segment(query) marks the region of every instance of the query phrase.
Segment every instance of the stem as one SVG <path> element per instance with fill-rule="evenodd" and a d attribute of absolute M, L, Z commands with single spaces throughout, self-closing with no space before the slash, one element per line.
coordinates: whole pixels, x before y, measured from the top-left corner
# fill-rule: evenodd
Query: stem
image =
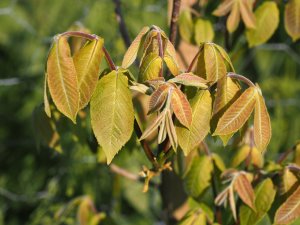
<path fill-rule="evenodd" d="M 198 52 L 193 59 L 191 63 L 186 72 L 191 72 L 193 68 L 196 61 L 197 61 L 198 57 L 199 56 L 202 49 L 201 47 Z"/>
<path fill-rule="evenodd" d="M 127 178 L 128 179 L 135 181 L 138 181 L 139 180 L 139 176 L 128 171 L 114 164 L 111 164 L 110 166 L 110 170 L 115 173 Z"/>
<path fill-rule="evenodd" d="M 113 0 L 115 4 L 115 9 L 116 19 L 119 25 L 119 29 L 123 40 L 127 48 L 130 46 L 131 42 L 129 35 L 128 30 L 125 23 L 121 8 L 121 1 L 119 0 Z"/>
<path fill-rule="evenodd" d="M 66 37 L 74 36 L 84 38 L 91 40 L 94 40 L 100 38 L 96 35 L 92 34 L 90 34 L 78 31 L 69 31 L 62 33 L 57 36 L 68 36 Z"/>
<path fill-rule="evenodd" d="M 256 87 L 254 83 L 247 78 L 241 75 L 230 72 L 230 73 L 227 74 L 227 78 L 228 77 L 239 80 L 243 82 L 249 86 L 250 87 Z"/>
<path fill-rule="evenodd" d="M 173 0 L 173 5 L 171 21 L 170 29 L 170 33 L 169 38 L 172 44 L 175 45 L 177 33 L 177 23 L 179 15 L 180 8 L 181 2 L 181 0 Z"/>
<path fill-rule="evenodd" d="M 113 61 L 105 47 L 102 48 L 102 49 L 104 53 L 105 57 L 106 60 L 111 70 L 115 70 L 117 69 Z"/>

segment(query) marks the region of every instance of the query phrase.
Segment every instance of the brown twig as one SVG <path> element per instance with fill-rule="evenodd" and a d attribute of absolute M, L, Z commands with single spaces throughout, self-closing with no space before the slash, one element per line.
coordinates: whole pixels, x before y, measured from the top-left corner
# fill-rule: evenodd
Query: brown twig
<path fill-rule="evenodd" d="M 110 166 L 110 170 L 115 173 L 127 178 L 127 179 L 135 181 L 138 181 L 139 180 L 139 176 L 128 171 L 114 164 L 111 164 Z"/>
<path fill-rule="evenodd" d="M 105 57 L 106 60 L 111 70 L 115 70 L 117 69 L 113 61 L 105 47 L 102 48 L 102 49 L 104 53 Z"/>
<path fill-rule="evenodd" d="M 227 75 L 228 77 L 239 80 L 245 83 L 249 86 L 256 87 L 254 83 L 247 78 L 241 75 L 233 73 L 234 72 L 229 72 Z"/>
<path fill-rule="evenodd" d="M 69 31 L 62 33 L 56 36 L 68 36 L 66 37 L 72 36 L 79 37 L 91 40 L 94 40 L 100 38 L 97 35 L 91 34 L 86 33 L 78 31 Z"/>
<path fill-rule="evenodd" d="M 179 13 L 181 4 L 181 0 L 173 0 L 173 5 L 171 21 L 170 30 L 169 38 L 172 44 L 175 45 L 177 33 L 177 22 L 179 17 Z"/>

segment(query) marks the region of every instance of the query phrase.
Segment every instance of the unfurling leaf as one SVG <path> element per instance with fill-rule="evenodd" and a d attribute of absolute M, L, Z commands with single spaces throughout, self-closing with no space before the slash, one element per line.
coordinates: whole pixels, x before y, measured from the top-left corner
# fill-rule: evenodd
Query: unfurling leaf
<path fill-rule="evenodd" d="M 240 212 L 239 216 L 241 225 L 253 225 L 260 221 L 265 215 L 271 207 L 272 204 L 276 193 L 276 191 L 272 182 L 271 179 L 268 178 L 258 185 L 255 189 L 255 205 L 256 211 L 252 210 L 252 209 L 245 205 L 240 206 Z"/>
<path fill-rule="evenodd" d="M 256 146 L 260 152 L 264 151 L 269 143 L 271 138 L 271 124 L 269 115 L 262 95 L 257 90 L 256 97 L 255 109 L 254 120 L 254 141 Z"/>
<path fill-rule="evenodd" d="M 166 121 L 166 128 L 169 139 L 170 142 L 174 150 L 175 152 L 178 146 L 178 143 L 177 136 L 174 124 L 173 123 L 171 112 L 168 109 L 166 112 L 165 123 Z"/>
<path fill-rule="evenodd" d="M 164 105 L 167 98 L 169 87 L 170 89 L 170 86 L 166 84 L 162 84 L 164 85 L 160 85 L 153 93 L 150 98 L 149 105 L 148 115 L 152 113 L 160 110 L 163 106 Z"/>
<path fill-rule="evenodd" d="M 139 73 L 139 80 L 143 81 L 141 82 L 146 82 L 144 81 L 155 79 L 159 77 L 159 73 L 161 69 L 162 65 L 162 60 L 160 56 L 155 53 L 148 53 L 150 54 L 146 55 L 142 62 Z"/>
<path fill-rule="evenodd" d="M 149 27 L 143 27 L 139 34 L 137 36 L 131 44 L 128 49 L 124 56 L 122 64 L 122 68 L 127 68 L 133 63 L 137 56 L 138 51 L 140 47 L 142 39 L 144 36 L 150 29 Z"/>
<path fill-rule="evenodd" d="M 166 48 L 164 54 L 164 60 L 171 73 L 175 76 L 176 76 L 180 73 L 179 68 L 179 66 L 177 60 L 176 52 L 174 47 L 172 43 L 168 40 L 167 39 L 167 43 Z"/>
<path fill-rule="evenodd" d="M 275 223 L 278 224 L 288 224 L 300 217 L 300 186 L 299 186 L 292 195 L 288 197 L 288 198 L 279 208 L 276 212 L 275 219 Z"/>
<path fill-rule="evenodd" d="M 212 109 L 212 98 L 208 90 L 202 90 L 197 93 L 195 97 L 191 100 L 192 114 L 192 121 L 189 129 L 178 124 L 176 124 L 176 130 L 178 137 L 178 141 L 180 146 L 183 150 L 184 154 L 187 155 L 200 144 L 208 133 L 210 129 L 210 121 Z"/>
<path fill-rule="evenodd" d="M 255 87 L 249 87 L 249 88 L 245 90 L 239 98 L 228 108 L 220 119 L 218 123 L 217 127 L 214 133 L 214 135 L 227 135 L 237 131 L 243 126 L 250 116 L 254 108 L 256 100 L 256 97 L 257 91 Z"/>
<path fill-rule="evenodd" d="M 209 20 L 201 19 L 197 19 L 195 25 L 195 41 L 197 45 L 200 45 L 200 43 L 205 42 L 209 42 L 213 41 L 214 37 L 214 32 L 213 27 L 210 21 Z"/>
<path fill-rule="evenodd" d="M 123 74 L 117 71 L 113 71 L 101 78 L 92 97 L 91 104 L 91 123 L 93 130 L 98 142 L 102 147 L 106 155 L 108 165 L 114 157 L 126 142 L 130 139 L 133 129 L 134 117 L 134 113 L 130 90 L 128 88 L 128 78 Z"/>
<path fill-rule="evenodd" d="M 59 111 L 61 112 L 69 118 L 76 124 L 76 117 L 79 107 L 79 93 L 76 70 L 72 59 L 69 45 L 66 37 L 59 36 L 55 38 L 54 42 L 50 51 L 47 62 L 47 69 L 48 85 L 52 99 Z"/>
<path fill-rule="evenodd" d="M 256 46 L 264 43 L 268 41 L 274 33 L 277 28 L 279 24 L 279 11 L 276 3 L 274 2 L 264 2 L 263 4 L 259 6 L 255 12 L 256 22 L 256 28 L 254 29 L 247 29 L 246 34 L 247 39 L 250 47 Z"/>
<path fill-rule="evenodd" d="M 157 118 L 153 121 L 151 125 L 144 131 L 142 135 L 139 139 L 140 140 L 142 140 L 146 138 L 156 130 L 165 119 L 165 114 L 166 116 L 165 112 L 161 112 L 163 113 L 158 114 Z"/>
<path fill-rule="evenodd" d="M 80 97 L 79 109 L 84 108 L 88 103 L 96 87 L 99 75 L 100 70 L 100 66 L 103 55 L 102 47 L 104 42 L 102 38 L 98 38 L 89 42 L 77 52 L 74 56 L 74 62 L 77 74 Z"/>
<path fill-rule="evenodd" d="M 294 42 L 299 39 L 300 37 L 300 0 L 289 0 L 285 7 L 284 19 L 285 27 L 286 30 L 290 37 L 291 36 Z"/>
<path fill-rule="evenodd" d="M 209 156 L 203 155 L 202 156 L 194 158 L 192 162 L 191 166 L 184 179 L 187 192 L 187 193 L 193 197 L 199 197 L 200 194 L 210 185 L 211 173 L 213 168 L 213 164 L 211 159 Z"/>
<path fill-rule="evenodd" d="M 244 203 L 246 204 L 254 210 L 255 210 L 254 199 L 255 199 L 255 195 L 252 187 L 245 174 L 240 173 L 235 179 L 234 182 L 234 188 L 237 193 Z"/>
<path fill-rule="evenodd" d="M 234 220 L 237 221 L 236 208 L 235 200 L 234 196 L 234 192 L 233 187 L 234 186 L 230 185 L 228 191 L 229 204 L 233 215 Z"/>
<path fill-rule="evenodd" d="M 51 111 L 49 101 L 47 91 L 48 93 L 47 82 L 47 73 L 45 73 L 44 86 L 44 110 L 46 114 L 50 119 L 51 117 Z"/>
<path fill-rule="evenodd" d="M 175 115 L 179 122 L 186 127 L 189 128 L 191 124 L 192 120 L 192 110 L 190 105 L 185 95 L 178 88 L 174 88 L 172 92 L 171 101 L 171 105 Z"/>
<path fill-rule="evenodd" d="M 192 86 L 196 87 L 203 88 L 203 89 L 208 88 L 207 83 L 209 82 L 204 79 L 191 73 L 183 73 L 167 81 L 185 85 L 188 86 Z"/>
<path fill-rule="evenodd" d="M 179 27 L 179 31 L 180 35 L 185 42 L 191 43 L 192 41 L 194 30 L 194 25 L 192 19 L 191 13 L 189 10 L 185 10 L 181 12 L 178 23 Z"/>

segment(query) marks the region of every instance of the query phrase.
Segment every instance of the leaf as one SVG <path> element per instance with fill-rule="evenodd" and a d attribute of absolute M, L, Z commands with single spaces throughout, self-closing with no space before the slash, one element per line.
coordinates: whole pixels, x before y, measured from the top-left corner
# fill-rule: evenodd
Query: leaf
<path fill-rule="evenodd" d="M 167 110 L 166 115 L 166 129 L 168 134 L 169 140 L 175 152 L 177 148 L 178 147 L 178 143 L 177 136 L 174 124 L 173 123 L 172 116 L 169 110 Z"/>
<path fill-rule="evenodd" d="M 194 26 L 191 14 L 192 13 L 188 10 L 183 10 L 180 14 L 178 23 L 179 27 L 179 31 L 180 35 L 185 42 L 191 43 L 192 41 L 194 29 Z"/>
<path fill-rule="evenodd" d="M 259 6 L 255 12 L 256 22 L 256 28 L 254 29 L 247 29 L 246 34 L 247 39 L 249 44 L 249 47 L 257 46 L 264 43 L 268 41 L 274 33 L 277 28 L 279 24 L 279 11 L 276 3 L 274 2 L 264 2 L 263 4 Z"/>
<path fill-rule="evenodd" d="M 228 191 L 228 195 L 230 207 L 235 221 L 237 221 L 236 208 L 236 206 L 235 201 L 233 188 L 230 184 Z"/>
<path fill-rule="evenodd" d="M 233 158 L 231 162 L 231 167 L 235 168 L 236 167 L 240 165 L 247 157 L 249 154 L 251 150 L 251 149 L 249 145 L 244 145 L 238 149 Z"/>
<path fill-rule="evenodd" d="M 233 33 L 237 28 L 239 24 L 241 15 L 239 7 L 239 1 L 234 1 L 232 8 L 232 9 L 226 23 L 227 29 L 230 32 L 228 33 Z"/>
<path fill-rule="evenodd" d="M 182 148 L 185 155 L 186 156 L 201 143 L 210 130 L 210 122 L 212 107 L 212 98 L 208 90 L 202 90 L 197 92 L 196 96 L 191 100 L 192 116 L 192 121 L 189 129 L 180 125 L 176 124 L 176 130 L 178 137 L 178 141 L 181 148 Z"/>
<path fill-rule="evenodd" d="M 88 103 L 96 87 L 99 75 L 100 70 L 100 66 L 103 55 L 102 47 L 104 42 L 102 38 L 98 38 L 89 42 L 77 52 L 74 56 L 74 62 L 77 74 L 80 97 L 79 108 L 81 109 L 85 107 Z"/>
<path fill-rule="evenodd" d="M 47 85 L 47 73 L 45 73 L 44 86 L 44 110 L 46 114 L 50 119 L 51 117 L 51 111 L 49 102 L 47 92 L 48 91 L 47 88 L 48 90 Z"/>
<path fill-rule="evenodd" d="M 78 209 L 77 214 L 78 221 L 80 225 L 88 225 L 89 223 L 89 221 L 92 215 L 92 206 L 93 204 L 90 198 L 88 197 L 84 197 L 81 202 Z"/>
<path fill-rule="evenodd" d="M 255 147 L 254 146 L 251 150 L 251 163 L 255 166 L 259 168 L 262 168 L 264 163 L 264 159 L 262 153 Z"/>
<path fill-rule="evenodd" d="M 240 212 L 239 216 L 241 225 L 253 225 L 260 221 L 266 214 L 271 207 L 272 204 L 276 193 L 276 191 L 272 182 L 271 179 L 267 178 L 262 182 L 255 188 L 255 205 L 256 211 L 254 211 L 246 205 L 242 205 L 240 208 Z"/>
<path fill-rule="evenodd" d="M 223 160 L 218 154 L 214 153 L 212 153 L 212 158 L 217 168 L 222 172 L 226 170 L 226 167 Z"/>
<path fill-rule="evenodd" d="M 216 82 L 216 81 L 224 76 L 226 76 L 226 66 L 220 54 L 219 53 L 212 44 L 205 44 L 204 47 L 204 57 L 205 63 L 206 79 L 207 81 Z"/>
<path fill-rule="evenodd" d="M 216 16 L 224 16 L 229 13 L 231 9 L 233 4 L 234 4 L 235 0 L 225 0 L 220 4 L 219 4 L 217 9 L 213 11 L 213 13 L 212 14 Z"/>
<path fill-rule="evenodd" d="M 275 223 L 278 224 L 288 224 L 300 217 L 300 186 L 299 186 L 294 193 L 290 196 L 288 198 L 279 208 L 276 212 L 275 217 Z"/>
<path fill-rule="evenodd" d="M 170 82 L 181 84 L 188 86 L 192 86 L 202 88 L 204 89 L 209 87 L 207 85 L 208 82 L 204 79 L 191 73 L 183 73 L 167 81 Z"/>
<path fill-rule="evenodd" d="M 263 98 L 261 94 L 257 91 L 256 98 L 255 108 L 254 121 L 254 141 L 256 146 L 261 153 L 265 150 L 269 143 L 271 138 L 271 124 L 269 115 Z"/>
<path fill-rule="evenodd" d="M 167 39 L 167 44 L 164 55 L 164 60 L 171 73 L 175 76 L 176 76 L 180 73 L 179 68 L 179 66 L 177 60 L 176 52 L 174 47 L 172 43 L 168 40 Z"/>
<path fill-rule="evenodd" d="M 238 130 L 243 126 L 250 116 L 254 108 L 256 99 L 256 93 L 257 91 L 255 87 L 249 87 L 249 88 L 245 90 L 242 94 L 226 111 L 222 116 L 219 121 L 216 129 L 214 133 L 214 135 L 227 135 L 237 131 Z"/>
<path fill-rule="evenodd" d="M 139 79 L 143 82 L 149 80 L 155 79 L 159 77 L 159 73 L 161 69 L 162 65 L 162 59 L 155 53 L 149 53 L 149 54 L 145 56 L 144 60 L 142 62 L 139 73 Z"/>
<path fill-rule="evenodd" d="M 213 44 L 214 46 L 219 52 L 224 60 L 228 63 L 230 67 L 230 71 L 233 71 L 234 73 L 235 70 L 231 60 L 229 56 L 225 50 L 220 46 L 216 44 Z"/>
<path fill-rule="evenodd" d="M 194 210 L 190 210 L 179 223 L 178 225 L 206 225 L 206 216 L 202 211 L 201 209 L 192 209 Z"/>
<path fill-rule="evenodd" d="M 197 45 L 200 45 L 200 43 L 205 42 L 209 42 L 213 41 L 214 37 L 214 30 L 212 25 L 210 21 L 209 20 L 201 19 L 200 18 L 196 20 L 195 25 L 195 41 Z"/>
<path fill-rule="evenodd" d="M 202 155 L 202 156 L 194 158 L 192 162 L 191 166 L 184 179 L 184 182 L 187 193 L 191 196 L 196 198 L 197 197 L 208 187 L 209 187 L 211 178 L 211 173 L 213 169 L 213 166 L 212 161 L 210 157 L 205 155 Z"/>
<path fill-rule="evenodd" d="M 66 38 L 67 37 L 56 37 L 56 38 L 51 48 L 47 62 L 47 69 L 48 85 L 51 96 L 55 104 L 59 111 L 76 123 L 76 116 L 78 111 L 79 103 L 79 92 L 78 88 L 77 75 L 71 54 L 69 45 Z"/>
<path fill-rule="evenodd" d="M 283 171 L 282 177 L 281 177 L 280 194 L 282 195 L 288 193 L 294 186 L 295 185 L 299 185 L 297 184 L 298 180 L 297 177 L 286 167 Z"/>
<path fill-rule="evenodd" d="M 142 39 L 145 35 L 150 29 L 149 27 L 143 27 L 139 34 L 137 36 L 131 44 L 125 54 L 122 63 L 122 68 L 128 68 L 135 60 L 137 56 L 138 51 L 140 47 Z"/>
<path fill-rule="evenodd" d="M 234 182 L 234 188 L 237 193 L 244 203 L 246 204 L 254 210 L 255 210 L 254 200 L 255 198 L 254 192 L 250 182 L 248 180 L 245 174 L 240 173 L 235 179 Z"/>
<path fill-rule="evenodd" d="M 166 112 L 161 112 L 163 113 L 158 114 L 157 118 L 154 121 L 143 133 L 142 135 L 139 139 L 139 140 L 143 140 L 144 139 L 154 132 L 159 126 L 165 118 L 164 118 L 166 114 L 164 113 Z"/>
<path fill-rule="evenodd" d="M 240 10 L 243 21 L 245 24 L 247 28 L 252 28 L 252 29 L 256 28 L 256 19 L 254 14 L 252 10 L 252 1 L 246 0 L 239 0 L 240 6 Z"/>
<path fill-rule="evenodd" d="M 130 90 L 128 88 L 128 78 L 120 72 L 113 71 L 101 78 L 92 97 L 91 104 L 91 123 L 93 130 L 98 142 L 102 147 L 106 155 L 108 165 L 114 157 L 126 142 L 130 139 L 133 129 L 134 117 L 134 113 Z"/>
<path fill-rule="evenodd" d="M 285 7 L 284 18 L 284 20 L 285 28 L 287 32 L 292 38 L 294 42 L 298 40 L 300 37 L 300 0 L 289 0 Z"/>
<path fill-rule="evenodd" d="M 188 128 L 190 127 L 192 120 L 192 110 L 190 105 L 185 95 L 178 88 L 174 88 L 172 92 L 171 101 L 171 105 L 175 115 L 181 124 Z"/>
<path fill-rule="evenodd" d="M 147 115 L 148 115 L 154 112 L 158 111 L 162 108 L 166 101 L 169 89 L 170 89 L 170 86 L 166 84 L 162 84 L 164 85 L 160 85 L 153 93 L 150 98 L 149 103 L 149 109 Z"/>

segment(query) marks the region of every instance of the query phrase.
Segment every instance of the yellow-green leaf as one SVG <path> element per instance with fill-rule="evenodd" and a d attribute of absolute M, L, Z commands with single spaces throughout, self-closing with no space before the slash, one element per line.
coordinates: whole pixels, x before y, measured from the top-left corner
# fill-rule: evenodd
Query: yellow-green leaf
<path fill-rule="evenodd" d="M 202 90 L 197 93 L 195 97 L 191 100 L 192 114 L 192 121 L 189 129 L 178 124 L 176 124 L 176 130 L 180 147 L 182 148 L 185 155 L 189 154 L 191 150 L 198 146 L 208 133 L 210 129 L 210 121 L 212 110 L 212 98 L 208 90 Z"/>
<path fill-rule="evenodd" d="M 264 151 L 267 147 L 270 141 L 271 137 L 271 124 L 269 115 L 262 95 L 257 91 L 256 98 L 255 108 L 254 121 L 254 140 L 255 144 L 259 151 Z"/>
<path fill-rule="evenodd" d="M 231 167 L 235 168 L 236 167 L 240 165 L 247 157 L 249 154 L 251 149 L 249 145 L 244 145 L 238 149 L 233 157 L 231 163 Z"/>
<path fill-rule="evenodd" d="M 294 42 L 300 38 L 300 0 L 289 0 L 285 7 L 284 19 L 285 27 L 286 30 L 290 37 L 291 36 L 293 40 Z"/>
<path fill-rule="evenodd" d="M 76 124 L 76 117 L 79 107 L 79 92 L 77 79 L 77 75 L 73 60 L 71 56 L 70 48 L 66 37 L 56 37 L 49 54 L 47 64 L 47 69 L 48 85 L 52 99 L 55 104 L 60 112 L 61 112 L 69 118 Z"/>
<path fill-rule="evenodd" d="M 297 177 L 286 167 L 283 171 L 283 173 L 281 178 L 280 193 L 281 195 L 285 194 L 291 190 L 294 186 L 295 185 L 299 185 L 297 184 L 298 180 Z"/>
<path fill-rule="evenodd" d="M 214 37 L 214 30 L 212 24 L 209 20 L 201 19 L 197 19 L 195 23 L 195 41 L 197 45 L 200 45 L 200 43 L 205 42 L 209 42 L 213 41 Z"/>
<path fill-rule="evenodd" d="M 192 41 L 194 30 L 194 26 L 192 18 L 191 13 L 189 10 L 185 10 L 181 12 L 178 23 L 179 27 L 179 31 L 180 35 L 185 42 L 191 43 Z"/>
<path fill-rule="evenodd" d="M 48 97 L 47 92 L 48 91 L 47 84 L 47 73 L 45 73 L 44 86 L 44 110 L 46 114 L 50 119 L 51 117 L 51 111 Z"/>
<path fill-rule="evenodd" d="M 108 165 L 122 147 L 130 138 L 133 130 L 134 116 L 133 104 L 130 91 L 128 88 L 128 78 L 123 74 L 117 71 L 113 71 L 99 80 L 91 101 L 91 123 L 93 130 L 98 142 L 102 147 L 106 155 Z"/>
<path fill-rule="evenodd" d="M 222 116 L 219 121 L 216 129 L 214 133 L 214 135 L 227 135 L 237 131 L 243 126 L 250 116 L 254 108 L 256 100 L 256 95 L 257 91 L 255 87 L 249 87 L 248 89 L 244 91 L 240 97 L 228 108 Z"/>
<path fill-rule="evenodd" d="M 178 225 L 206 225 L 206 217 L 205 213 L 203 213 L 202 209 L 192 209 L 194 210 L 190 210 L 179 223 Z"/>
<path fill-rule="evenodd" d="M 282 204 L 276 212 L 275 217 L 275 223 L 278 224 L 288 224 L 300 217 L 300 185 L 294 192 L 291 196 L 289 196 L 287 200 Z"/>
<path fill-rule="evenodd" d="M 167 41 L 166 47 L 164 55 L 164 60 L 171 73 L 175 76 L 176 76 L 180 73 L 179 66 L 177 59 L 177 57 L 175 49 L 172 43 L 168 40 Z"/>
<path fill-rule="evenodd" d="M 235 72 L 235 70 L 231 60 L 229 56 L 225 50 L 220 46 L 216 44 L 213 44 L 215 47 L 219 52 L 224 60 L 229 64 L 230 68 L 229 72 L 230 71 Z"/>
<path fill-rule="evenodd" d="M 268 1 L 270 2 L 265 2 L 261 5 L 259 6 L 255 12 L 256 22 L 256 28 L 254 29 L 247 29 L 246 34 L 247 39 L 250 47 L 256 46 L 264 43 L 268 41 L 274 33 L 277 28 L 279 24 L 279 11 L 276 2 L 272 2 Z"/>
<path fill-rule="evenodd" d="M 139 34 L 137 36 L 131 44 L 125 54 L 122 63 L 122 68 L 127 68 L 133 63 L 137 56 L 138 50 L 139 50 L 142 39 L 144 36 L 150 29 L 149 27 L 143 27 Z"/>
<path fill-rule="evenodd" d="M 183 73 L 167 81 L 185 85 L 188 86 L 192 86 L 205 89 L 206 88 L 208 88 L 207 84 L 208 82 L 204 79 L 191 73 Z"/>
<path fill-rule="evenodd" d="M 80 95 L 80 99 L 79 108 L 81 109 L 85 107 L 88 103 L 96 87 L 99 75 L 100 70 L 100 66 L 103 55 L 102 47 L 104 42 L 102 38 L 98 38 L 89 42 L 77 52 L 74 56 L 74 62 L 78 78 L 78 83 Z"/>
<path fill-rule="evenodd" d="M 162 65 L 162 60 L 160 56 L 155 53 L 149 53 L 149 54 L 145 56 L 141 65 L 139 73 L 139 80 L 141 80 L 143 82 L 149 80 L 155 79 L 159 77 L 159 75 Z"/>

